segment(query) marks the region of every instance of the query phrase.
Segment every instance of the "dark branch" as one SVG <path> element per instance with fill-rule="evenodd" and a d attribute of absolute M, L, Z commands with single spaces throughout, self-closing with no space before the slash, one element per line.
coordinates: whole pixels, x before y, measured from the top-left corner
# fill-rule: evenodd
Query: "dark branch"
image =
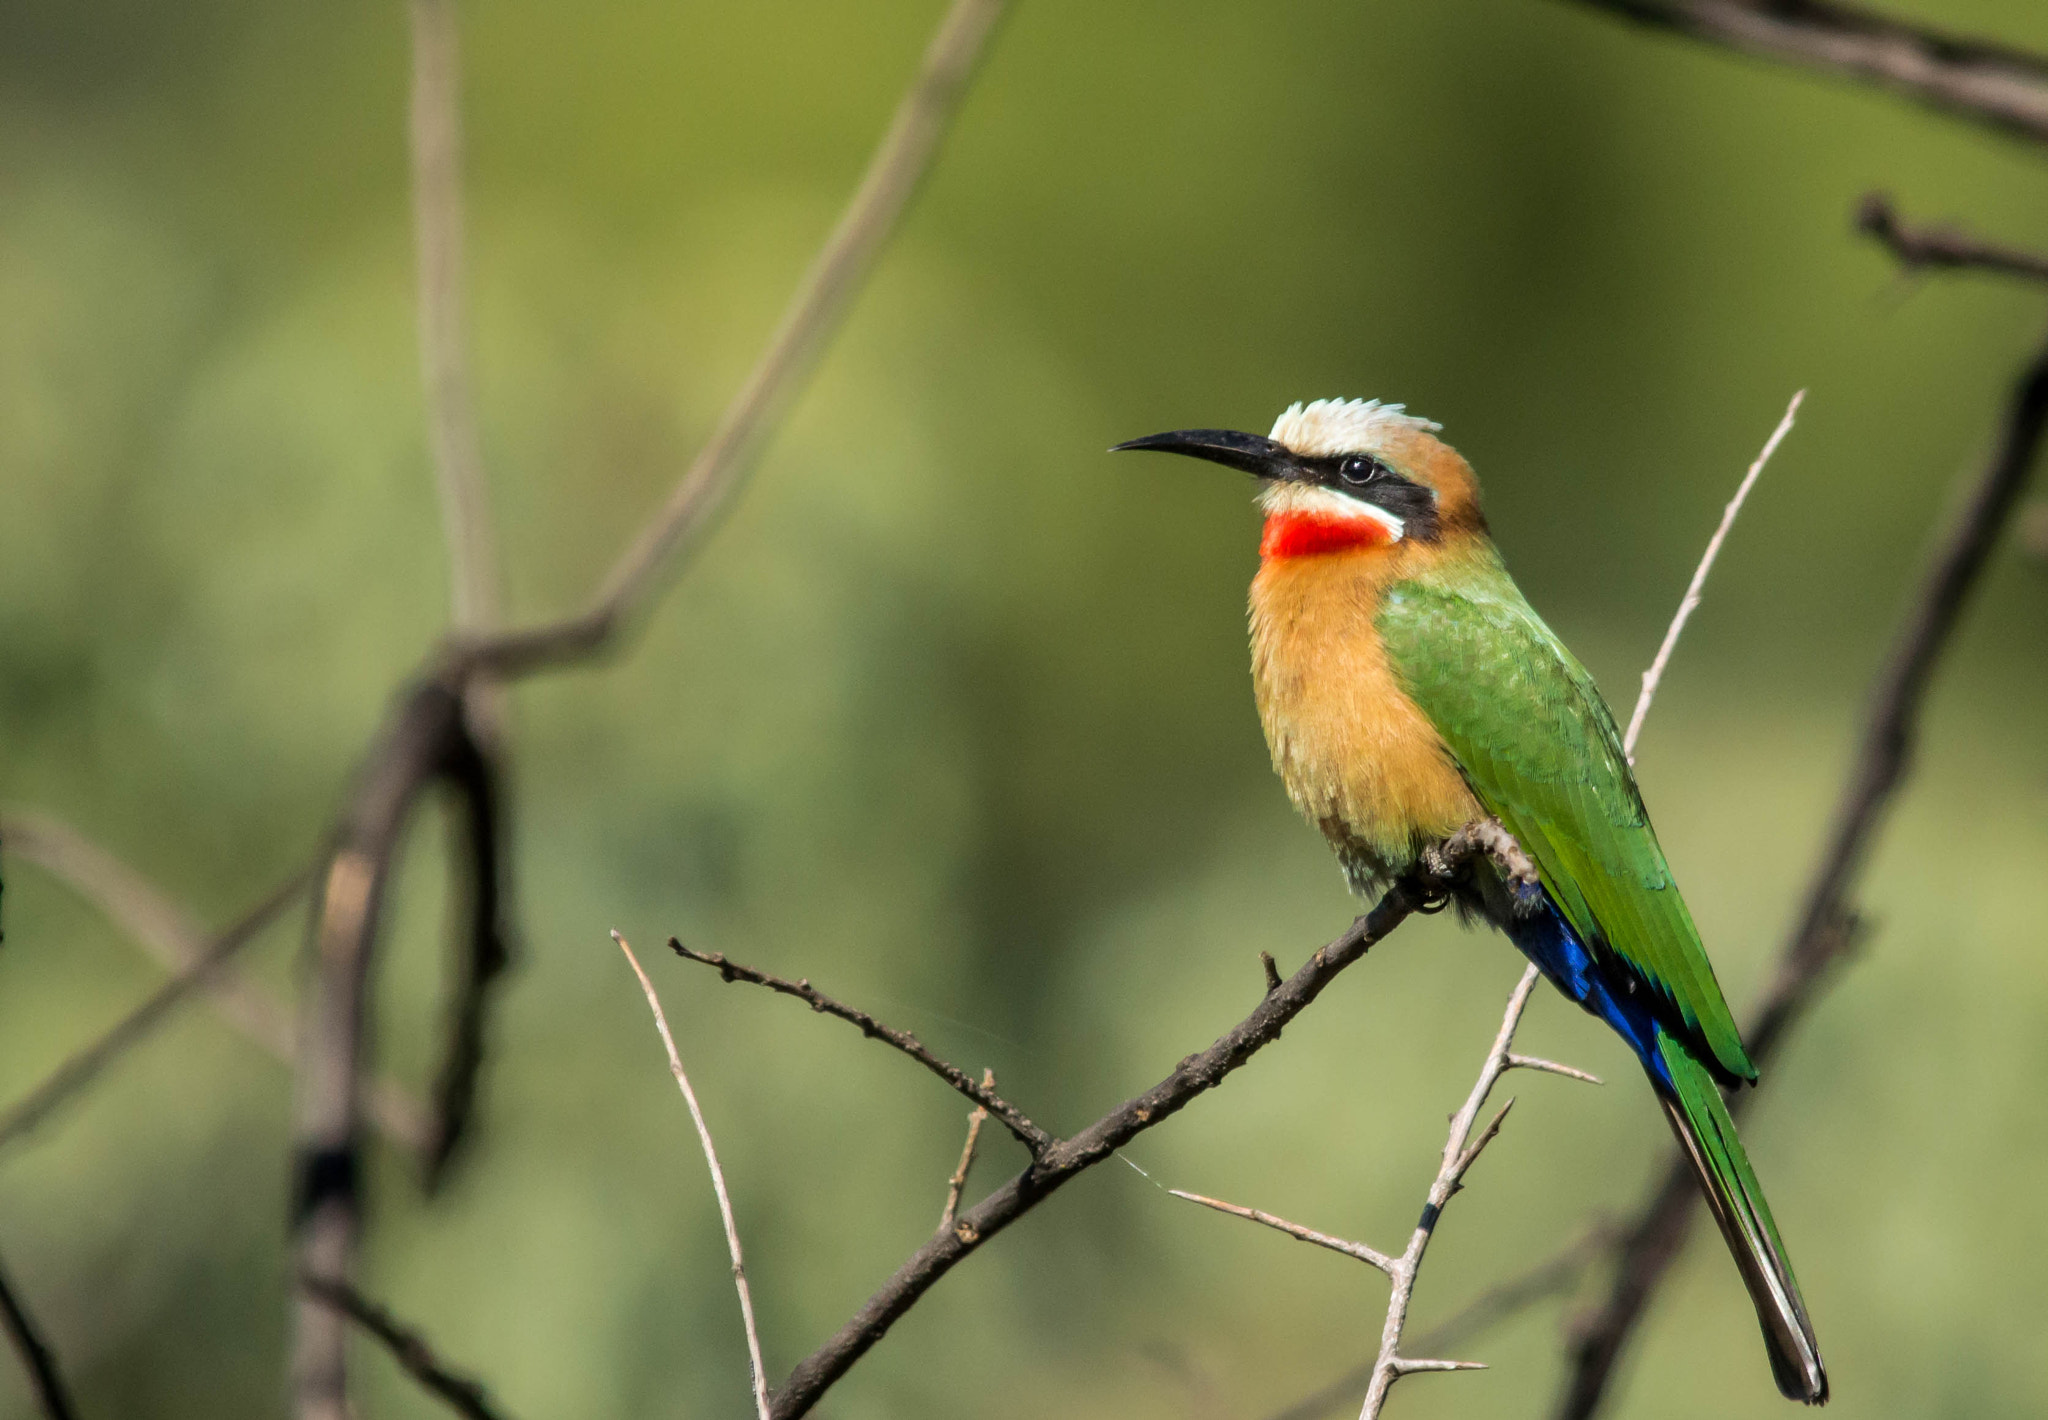
<path fill-rule="evenodd" d="M 679 957 L 715 968 L 726 982 L 744 981 L 805 1001 L 814 1011 L 834 1016 L 858 1027 L 867 1037 L 880 1040 L 918 1062 L 963 1096 L 998 1119 L 1035 1158 L 1042 1158 L 1057 1141 L 994 1090 L 991 1084 L 976 1081 L 957 1066 L 935 1055 L 911 1034 L 886 1025 L 868 1013 L 817 991 L 807 979 L 792 981 L 729 960 L 721 953 L 700 954 L 671 937 L 668 945 Z"/>
<path fill-rule="evenodd" d="M 426 1389 L 469 1420 L 501 1420 L 482 1383 L 446 1368 L 419 1332 L 396 1320 L 387 1309 L 364 1296 L 344 1280 L 306 1275 L 299 1280 L 304 1295 L 354 1322 L 386 1347 L 400 1366 Z"/>
<path fill-rule="evenodd" d="M 61 1105 L 98 1078 L 122 1054 L 148 1037 L 183 1001 L 215 980 L 231 960 L 297 899 L 305 887 L 311 871 L 301 869 L 222 933 L 202 955 L 184 967 L 89 1045 L 66 1060 L 42 1082 L 0 1116 L 0 1148 L 33 1130 Z"/>
<path fill-rule="evenodd" d="M 337 837 L 322 888 L 300 1030 L 295 1136 L 296 1170 L 294 1209 L 298 1270 L 305 1275 L 347 1281 L 361 1231 L 362 1075 L 366 1064 L 372 958 L 390 869 L 406 823 L 421 791 L 447 768 L 467 736 L 462 700 L 445 685 L 427 681 L 403 695 L 368 759 Z M 296 1409 L 299 1420 L 347 1420 L 345 1329 L 331 1309 L 303 1298 L 298 1308 L 295 1371 Z"/>
<path fill-rule="evenodd" d="M 1163 1081 L 1124 1103 L 1070 1139 L 1054 1141 L 1031 1165 L 923 1244 L 832 1338 L 795 1368 L 771 1399 L 774 1420 L 792 1420 L 809 1412 L 827 1390 L 956 1264 L 1079 1174 L 1105 1160 L 1126 1143 L 1187 1106 L 1266 1046 L 1342 972 L 1413 913 L 1441 896 L 1443 882 L 1411 873 L 1397 881 L 1373 909 L 1321 950 L 1279 988 L 1268 992 L 1253 1012 L 1204 1051 L 1185 1057 Z"/>
<path fill-rule="evenodd" d="M 1813 0 L 1578 0 L 1588 6 L 1758 56 L 1788 61 L 1875 85 L 1949 115 L 1964 118 L 2037 143 L 2048 142 L 2048 58 L 1982 40 L 1952 35 L 1860 9 Z"/>
<path fill-rule="evenodd" d="M 456 795 L 458 845 L 454 855 L 460 864 L 464 917 L 457 982 L 450 1010 L 444 1060 L 437 1075 L 431 1138 L 424 1162 L 428 1189 L 439 1188 L 469 1126 L 485 1049 L 488 1009 L 496 982 L 510 964 L 509 923 L 503 880 L 507 857 L 503 838 L 502 803 L 497 759 L 466 728 L 452 739 L 441 773 Z"/>
<path fill-rule="evenodd" d="M 1983 242 L 1953 228 L 1925 227 L 1915 229 L 1904 226 L 1886 194 L 1874 192 L 1865 196 L 1857 214 L 1857 228 L 1886 246 L 1901 266 L 1910 271 L 1926 269 L 1977 269 L 2018 276 L 2037 281 L 2048 281 L 2048 256 Z"/>
<path fill-rule="evenodd" d="M 1776 979 L 1744 1032 L 1752 1060 L 1761 1068 L 1829 979 L 1827 970 L 1853 946 L 1858 926 L 1850 891 L 1909 767 L 1928 685 L 1994 546 L 2009 521 L 2048 430 L 2048 343 L 2044 343 L 2023 369 L 2011 393 L 1995 454 L 1923 580 L 1878 680 L 1858 753 L 1823 854 L 1814 874 L 1797 929 L 1781 956 Z M 1674 1157 L 1630 1225 L 1619 1254 L 1615 1279 L 1604 1303 L 1575 1327 L 1566 1386 L 1557 1413 L 1561 1420 L 1587 1420 L 1599 1407 L 1622 1351 L 1680 1247 L 1699 1196 L 1685 1161 Z M 1755 1093 L 1745 1090 L 1730 1100 L 1730 1111 L 1740 1113 Z"/>
<path fill-rule="evenodd" d="M 41 1335 L 4 1270 L 0 1267 L 0 1324 L 4 1324 L 9 1340 L 30 1376 L 41 1411 L 50 1420 L 75 1420 L 78 1414 L 57 1366 L 55 1357 Z"/>

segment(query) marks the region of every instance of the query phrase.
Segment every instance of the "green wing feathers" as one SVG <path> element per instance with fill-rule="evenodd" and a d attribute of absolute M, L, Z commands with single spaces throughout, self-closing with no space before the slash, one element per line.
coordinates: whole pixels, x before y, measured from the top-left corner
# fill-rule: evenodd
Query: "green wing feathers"
<path fill-rule="evenodd" d="M 1612 717 L 1589 675 L 1524 600 L 1496 556 L 1457 566 L 1456 577 L 1410 580 L 1387 589 L 1375 621 L 1398 679 L 1440 733 L 1475 795 L 1527 851 L 1571 927 L 1597 956 L 1622 968 L 1654 992 L 1671 1031 L 1693 1043 L 1731 1082 L 1756 1078 L 1684 900 L 1677 890 L 1635 784 Z"/>

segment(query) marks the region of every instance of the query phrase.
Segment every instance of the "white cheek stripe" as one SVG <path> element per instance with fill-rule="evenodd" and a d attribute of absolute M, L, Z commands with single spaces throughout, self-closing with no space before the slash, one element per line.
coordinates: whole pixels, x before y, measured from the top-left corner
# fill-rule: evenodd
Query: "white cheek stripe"
<path fill-rule="evenodd" d="M 1259 502 L 1268 515 L 1302 514 L 1341 521 L 1368 521 L 1378 524 L 1387 534 L 1390 542 L 1399 542 L 1405 536 L 1405 519 L 1375 505 L 1334 490 L 1312 485 L 1278 482 L 1267 485 L 1260 495 Z"/>

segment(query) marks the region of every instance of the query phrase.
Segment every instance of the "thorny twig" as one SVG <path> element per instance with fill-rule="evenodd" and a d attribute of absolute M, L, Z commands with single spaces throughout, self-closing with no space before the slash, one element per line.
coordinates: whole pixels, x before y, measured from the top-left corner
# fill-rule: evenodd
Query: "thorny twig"
<path fill-rule="evenodd" d="M 947 1195 L 939 1225 L 942 1230 L 952 1227 L 972 1167 L 976 1159 L 980 1132 L 989 1115 L 988 1108 L 978 1104 L 969 1113 L 966 1137 L 957 1167 L 948 1180 Z M 992 1093 L 996 1084 L 993 1069 L 984 1068 L 981 1082 L 982 1088 Z"/>
<path fill-rule="evenodd" d="M 342 1279 L 309 1275 L 300 1278 L 300 1290 L 312 1300 L 355 1323 L 386 1347 L 398 1364 L 422 1386 L 469 1420 L 501 1420 L 481 1382 L 448 1369 L 418 1331 L 400 1322 L 390 1312 Z"/>
<path fill-rule="evenodd" d="M 1828 979 L 1828 968 L 1852 947 L 1860 924 L 1849 894 L 1909 767 L 1928 685 L 1995 544 L 2009 521 L 2048 431 L 2048 339 L 2021 370 L 2009 398 L 1996 450 L 1924 576 L 1877 682 L 1864 732 L 1797 926 L 1780 957 L 1776 978 L 1743 1033 L 1751 1059 L 1761 1068 Z M 1604 1303 L 1575 1323 L 1558 1420 L 1587 1420 L 1601 1405 L 1622 1352 L 1682 1245 L 1698 1196 L 1687 1162 L 1674 1153 L 1662 1177 L 1648 1192 L 1623 1233 L 1613 1282 Z M 1728 1108 L 1739 1115 L 1754 1097 L 1754 1090 L 1733 1095 Z"/>
<path fill-rule="evenodd" d="M 39 1407 L 47 1420 L 76 1420 L 77 1412 L 54 1356 L 6 1273 L 0 1266 L 0 1322 L 30 1378 Z"/>
<path fill-rule="evenodd" d="M 979 1084 L 961 1068 L 935 1055 L 912 1034 L 889 1026 L 870 1014 L 818 991 L 807 979 L 793 981 L 732 961 L 720 953 L 698 953 L 672 937 L 668 945 L 679 957 L 717 969 L 725 982 L 744 981 L 806 1002 L 815 1011 L 852 1023 L 865 1035 L 889 1045 L 918 1062 L 981 1109 L 996 1117 L 1037 1158 L 1054 1144 L 1054 1138 L 994 1090 L 987 1076 Z"/>
<path fill-rule="evenodd" d="M 711 1133 L 693 1089 L 686 1074 L 655 989 L 625 938 L 615 930 L 610 936 L 624 953 L 645 995 L 669 1061 L 671 1071 L 691 1115 L 712 1180 L 725 1233 L 749 1353 L 752 1388 L 759 1420 L 769 1420 L 770 1411 L 766 1375 L 756 1319 L 740 1241 L 727 1186 Z"/>
<path fill-rule="evenodd" d="M 1588 1270 L 1611 1249 L 1616 1235 L 1612 1223 L 1604 1221 L 1591 1226 L 1571 1242 L 1517 1274 L 1479 1293 L 1462 1307 L 1414 1340 L 1412 1348 L 1425 1354 L 1443 1352 L 1541 1300 L 1571 1292 Z M 1378 1364 L 1376 1356 L 1271 1416 L 1267 1420 L 1319 1420 L 1336 1411 L 1361 1404 Z"/>
<path fill-rule="evenodd" d="M 1499 1032 L 1463 1105 L 1452 1117 L 1439 1168 L 1426 1197 L 1422 1214 L 1402 1254 L 1394 1256 L 1284 1220 L 1268 1213 L 1178 1190 L 1168 1190 L 1175 1196 L 1271 1227 L 1288 1235 L 1363 1261 L 1389 1276 L 1391 1287 L 1379 1351 L 1367 1377 L 1361 1420 L 1378 1416 L 1395 1381 L 1408 1374 L 1482 1368 L 1481 1363 L 1404 1357 L 1401 1348 L 1410 1302 L 1424 1255 L 1445 1207 L 1462 1186 L 1466 1173 L 1496 1135 L 1514 1100 L 1510 1099 L 1483 1129 L 1475 1130 L 1479 1113 L 1496 1082 L 1512 1068 L 1532 1068 L 1598 1082 L 1587 1073 L 1513 1052 L 1514 1035 L 1540 974 L 1534 965 L 1527 967 L 1510 997 Z"/>

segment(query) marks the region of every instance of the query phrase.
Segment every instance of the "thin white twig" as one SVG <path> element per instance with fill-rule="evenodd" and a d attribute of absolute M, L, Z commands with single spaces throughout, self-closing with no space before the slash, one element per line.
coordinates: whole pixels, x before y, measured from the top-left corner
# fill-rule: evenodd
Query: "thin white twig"
<path fill-rule="evenodd" d="M 1170 1195 L 1222 1212 L 1256 1222 L 1302 1241 L 1344 1254 L 1367 1263 L 1392 1277 L 1397 1266 L 1397 1260 L 1362 1243 L 1336 1237 L 1292 1222 L 1261 1210 L 1241 1206 L 1183 1190 L 1169 1189 Z"/>
<path fill-rule="evenodd" d="M 1452 1116 L 1438 1171 L 1428 1191 L 1425 1207 L 1404 1251 L 1396 1256 L 1298 1224 L 1267 1212 L 1176 1189 L 1165 1190 L 1176 1197 L 1266 1226 L 1294 1238 L 1362 1261 L 1385 1273 L 1390 1280 L 1390 1293 L 1378 1353 L 1370 1370 L 1361 1420 L 1378 1417 L 1393 1383 L 1406 1374 L 1483 1368 L 1483 1363 L 1407 1357 L 1399 1354 L 1409 1307 L 1426 1248 L 1445 1207 L 1462 1186 L 1465 1175 L 1495 1137 L 1514 1102 L 1512 1098 L 1482 1127 L 1474 1129 L 1488 1095 L 1504 1074 L 1519 1068 L 1540 1070 L 1598 1083 L 1597 1077 L 1570 1067 L 1513 1052 L 1513 1038 L 1541 973 L 1530 964 L 1511 994 L 1499 1029 L 1475 1083 L 1460 1109 Z"/>
<path fill-rule="evenodd" d="M 1784 414 L 1725 509 L 1720 524 L 1714 532 L 1649 669 L 1642 676 L 1642 687 L 1623 741 L 1624 752 L 1632 765 L 1636 743 L 1664 672 L 1687 621 L 1702 599 L 1705 582 L 1724 542 L 1752 488 L 1779 445 L 1791 429 L 1806 392 L 1802 389 L 1793 396 Z"/>
<path fill-rule="evenodd" d="M 759 1420 L 771 1420 L 770 1404 L 759 1336 L 739 1238 L 727 1187 L 708 1126 L 681 1062 L 655 988 L 625 938 L 614 930 L 610 935 L 624 953 L 641 986 L 651 1010 L 670 1063 L 671 1070 L 691 1114 L 712 1179 L 724 1228 L 749 1351 L 754 1399 Z"/>

